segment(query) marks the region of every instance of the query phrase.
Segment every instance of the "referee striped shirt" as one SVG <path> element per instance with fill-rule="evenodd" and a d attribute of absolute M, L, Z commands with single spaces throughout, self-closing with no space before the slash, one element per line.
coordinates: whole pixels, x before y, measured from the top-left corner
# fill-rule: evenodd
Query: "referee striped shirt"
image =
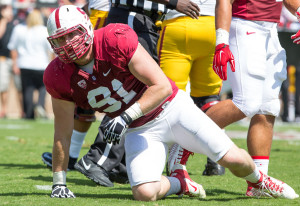
<path fill-rule="evenodd" d="M 154 2 L 146 0 L 112 0 L 113 5 L 114 4 L 117 4 L 129 6 L 135 7 L 141 9 L 148 11 L 155 12 L 163 13 L 167 13 L 167 9 L 168 10 L 164 4 L 161 4 Z"/>

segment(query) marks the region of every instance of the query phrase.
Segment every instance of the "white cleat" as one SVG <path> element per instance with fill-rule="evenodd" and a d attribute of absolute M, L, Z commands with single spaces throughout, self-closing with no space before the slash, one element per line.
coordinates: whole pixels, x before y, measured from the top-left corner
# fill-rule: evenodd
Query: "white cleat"
<path fill-rule="evenodd" d="M 248 183 L 248 187 L 252 187 L 258 189 L 260 192 L 260 194 L 264 194 L 266 193 L 275 198 L 295 199 L 299 197 L 298 193 L 297 195 L 293 188 L 290 187 L 290 186 L 283 182 L 267 175 L 263 173 L 260 170 L 261 176 L 260 180 L 256 183 L 252 183 L 247 181 Z M 252 196 L 256 196 L 258 195 L 254 195 Z"/>
<path fill-rule="evenodd" d="M 187 195 L 191 197 L 195 197 L 204 198 L 206 197 L 206 193 L 203 187 L 199 184 L 193 181 L 189 176 L 184 165 L 176 164 L 174 166 L 174 170 L 171 174 L 170 176 L 177 178 L 180 182 L 181 186 L 181 190 L 177 195 L 183 196 L 181 195 Z"/>
<path fill-rule="evenodd" d="M 193 154 L 193 153 L 183 148 L 179 145 L 176 143 L 172 145 L 169 152 L 169 155 L 167 163 L 167 170 L 170 174 L 171 173 L 174 171 L 174 165 L 177 164 L 186 165 L 187 162 L 190 155 Z"/>

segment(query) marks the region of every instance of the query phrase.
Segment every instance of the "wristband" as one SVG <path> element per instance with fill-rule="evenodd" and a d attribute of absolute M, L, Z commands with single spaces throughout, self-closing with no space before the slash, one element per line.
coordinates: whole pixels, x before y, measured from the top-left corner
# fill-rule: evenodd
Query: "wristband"
<path fill-rule="evenodd" d="M 300 22 L 300 8 L 299 6 L 295 14 L 299 22 Z"/>
<path fill-rule="evenodd" d="M 178 1 L 179 0 L 169 0 L 168 4 L 166 6 L 167 8 L 172 9 L 176 9 Z"/>
<path fill-rule="evenodd" d="M 131 106 L 124 112 L 120 115 L 123 118 L 127 125 L 128 125 L 133 121 L 139 118 L 144 115 L 140 107 L 140 104 L 137 102 L 136 102 Z"/>
<path fill-rule="evenodd" d="M 221 28 L 220 28 L 216 30 L 216 45 L 222 44 L 223 43 L 229 45 L 229 32 L 228 32 L 225 30 Z"/>
<path fill-rule="evenodd" d="M 66 185 L 66 172 L 64 171 L 61 171 L 57 172 L 53 172 L 53 185 Z"/>
<path fill-rule="evenodd" d="M 67 187 L 67 185 L 59 184 L 55 184 L 57 185 L 52 185 L 52 190 L 57 186 L 63 186 Z"/>

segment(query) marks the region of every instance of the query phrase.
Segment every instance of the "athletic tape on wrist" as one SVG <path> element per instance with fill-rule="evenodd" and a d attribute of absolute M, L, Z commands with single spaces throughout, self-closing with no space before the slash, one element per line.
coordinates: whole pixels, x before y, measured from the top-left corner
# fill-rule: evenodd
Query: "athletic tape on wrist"
<path fill-rule="evenodd" d="M 295 14 L 299 22 L 300 22 L 300 8 L 299 6 Z"/>
<path fill-rule="evenodd" d="M 58 172 L 53 172 L 53 185 L 59 184 L 66 185 L 66 172 L 64 171 L 60 171 Z"/>
<path fill-rule="evenodd" d="M 220 28 L 216 30 L 216 45 L 222 44 L 223 43 L 229 45 L 229 32 L 228 32 L 225 30 L 221 28 Z"/>
<path fill-rule="evenodd" d="M 140 104 L 137 102 L 135 102 L 132 106 L 128 108 L 125 112 L 132 120 L 133 121 L 139 118 L 144 115 L 140 107 Z"/>
<path fill-rule="evenodd" d="M 169 0 L 168 4 L 166 6 L 167 8 L 172 9 L 176 9 L 178 1 L 179 0 Z"/>

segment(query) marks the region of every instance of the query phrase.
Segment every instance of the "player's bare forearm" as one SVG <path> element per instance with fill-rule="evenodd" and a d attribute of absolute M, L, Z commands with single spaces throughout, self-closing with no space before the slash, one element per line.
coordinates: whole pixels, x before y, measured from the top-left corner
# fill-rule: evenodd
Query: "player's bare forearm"
<path fill-rule="evenodd" d="M 198 18 L 200 10 L 199 6 L 195 3 L 189 0 L 150 0 L 157 3 L 159 3 L 167 5 L 168 8 L 177 10 L 177 11 L 182 13 L 186 15 L 191 17 L 192 18 Z"/>
<path fill-rule="evenodd" d="M 57 139 L 59 138 L 54 138 L 55 140 L 54 139 L 52 158 L 52 168 L 53 172 L 67 171 L 67 167 L 69 158 L 69 148 L 70 142 L 66 142 L 65 140 Z"/>
<path fill-rule="evenodd" d="M 54 115 L 54 128 L 55 132 L 54 133 L 53 156 L 53 160 L 52 164 L 53 168 L 53 172 L 64 171 L 68 170 L 67 169 L 68 162 L 69 158 L 69 149 L 71 138 L 72 133 L 74 125 L 74 110 L 75 108 L 74 103 L 54 98 L 52 98 L 52 104 Z"/>
<path fill-rule="evenodd" d="M 216 1 L 215 14 L 215 25 L 216 29 L 222 28 L 223 29 L 229 32 L 231 22 L 232 14 L 232 3 L 235 1 L 233 0 L 218 0 Z"/>
<path fill-rule="evenodd" d="M 142 96 L 138 101 L 143 114 L 147 114 L 161 104 L 172 92 L 172 88 L 170 83 L 168 79 L 162 71 L 158 65 L 144 48 L 140 45 L 138 45 L 138 49 L 133 56 L 129 64 L 129 68 L 131 72 L 135 77 L 148 86 L 147 90 L 146 90 Z"/>
<path fill-rule="evenodd" d="M 300 6 L 300 1 L 298 0 L 284 0 L 283 2 L 285 7 L 286 7 L 294 16 L 297 10 Z"/>

